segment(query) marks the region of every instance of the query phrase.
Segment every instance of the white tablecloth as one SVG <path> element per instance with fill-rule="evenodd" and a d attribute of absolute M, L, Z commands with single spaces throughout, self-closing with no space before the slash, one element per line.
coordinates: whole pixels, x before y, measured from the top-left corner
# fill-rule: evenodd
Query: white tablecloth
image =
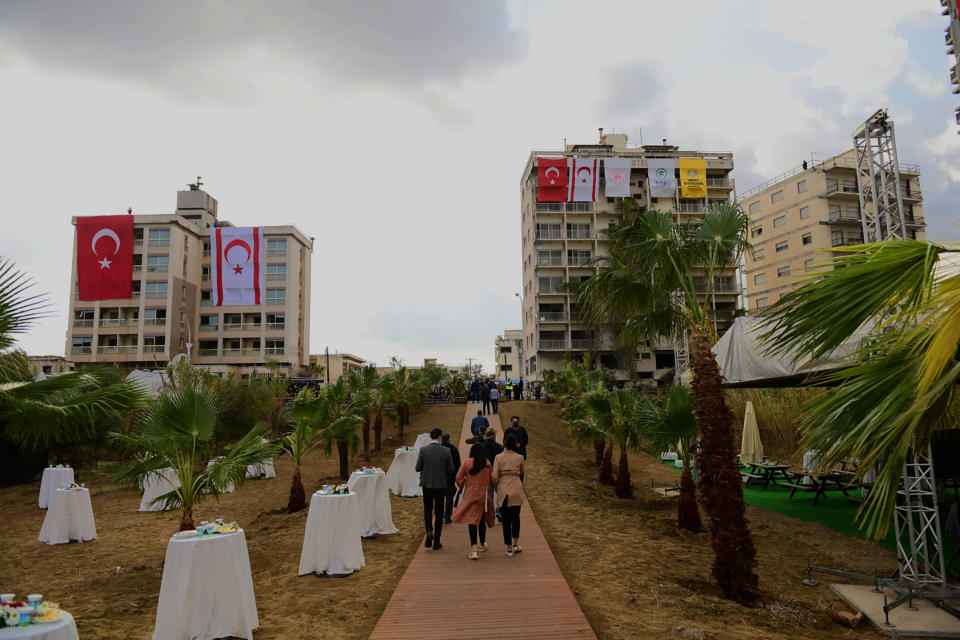
<path fill-rule="evenodd" d="M 48 508 L 54 491 L 61 486 L 68 485 L 74 482 L 74 472 L 72 468 L 52 468 L 48 467 L 43 470 L 39 498 L 39 506 L 42 510 Z"/>
<path fill-rule="evenodd" d="M 33 624 L 28 627 L 0 629 L 0 640 L 78 640 L 78 634 L 75 623 L 71 615 L 65 611 L 61 611 L 61 619 L 56 622 L 47 624 Z"/>
<path fill-rule="evenodd" d="M 416 439 L 414 446 L 415 449 L 419 449 L 424 446 L 431 443 L 431 439 L 428 433 L 421 433 Z"/>
<path fill-rule="evenodd" d="M 230 482 L 224 492 L 225 493 L 231 493 L 235 491 L 234 483 Z M 214 464 L 220 458 L 213 458 L 208 463 L 208 468 Z M 249 472 L 249 466 L 248 468 L 248 474 Z"/>
<path fill-rule="evenodd" d="M 274 463 L 273 459 L 271 459 L 261 465 L 248 465 L 246 474 L 246 478 L 260 478 L 261 476 L 265 479 L 276 478 L 276 473 L 274 467 Z"/>
<path fill-rule="evenodd" d="M 364 537 L 382 534 L 393 534 L 398 532 L 392 520 L 392 511 L 385 473 L 369 474 L 354 472 L 348 482 L 350 490 L 357 493 L 361 506 L 361 533 Z"/>
<path fill-rule="evenodd" d="M 419 485 L 419 474 L 415 468 L 419 450 L 406 451 L 401 449 L 396 449 L 394 460 L 386 474 L 387 487 L 395 494 L 405 497 L 416 497 L 423 494 Z"/>
<path fill-rule="evenodd" d="M 97 538 L 93 513 L 88 488 L 68 490 L 58 489 L 53 494 L 50 505 L 43 522 L 39 536 L 39 541 L 51 544 L 60 544 L 67 543 L 72 540 L 89 541 Z"/>
<path fill-rule="evenodd" d="M 353 493 L 342 495 L 324 495 L 315 493 L 311 498 L 298 573 L 302 575 L 315 572 L 324 572 L 330 574 L 348 574 L 365 566 L 365 560 L 362 549 L 361 532 L 360 502 L 357 494 Z"/>
<path fill-rule="evenodd" d="M 247 546 L 242 528 L 237 533 L 185 538 L 172 537 L 166 551 L 153 640 L 209 640 L 231 636 L 253 639 L 252 631 L 259 625 Z"/>
<path fill-rule="evenodd" d="M 164 509 L 162 503 L 150 504 L 154 499 L 171 491 L 172 489 L 180 486 L 179 479 L 174 469 L 168 468 L 159 471 L 153 474 L 143 482 L 143 496 L 138 511 L 160 511 Z"/>

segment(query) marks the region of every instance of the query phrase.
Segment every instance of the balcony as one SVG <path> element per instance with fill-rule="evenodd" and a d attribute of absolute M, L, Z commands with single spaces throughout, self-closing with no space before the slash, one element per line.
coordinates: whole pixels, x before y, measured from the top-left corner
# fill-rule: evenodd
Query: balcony
<path fill-rule="evenodd" d="M 210 258 L 211 256 L 211 250 L 209 249 L 203 249 L 202 252 L 202 257 L 205 258 Z"/>
<path fill-rule="evenodd" d="M 287 248 L 281 249 L 268 249 L 267 255 L 272 257 L 285 256 L 287 255 Z"/>
<path fill-rule="evenodd" d="M 142 247 L 144 242 L 142 237 L 140 238 L 136 238 L 133 245 Z"/>
<path fill-rule="evenodd" d="M 563 203 L 536 203 L 535 208 L 535 213 L 559 213 L 563 211 Z"/>
<path fill-rule="evenodd" d="M 137 326 L 138 321 L 134 319 L 114 318 L 101 318 L 98 323 L 99 327 L 118 327 Z"/>
<path fill-rule="evenodd" d="M 202 306 L 213 306 L 214 303 L 213 303 L 212 299 L 201 299 L 200 304 Z"/>
<path fill-rule="evenodd" d="M 146 269 L 148 273 L 164 273 L 168 272 L 169 266 L 167 265 L 148 265 Z"/>
<path fill-rule="evenodd" d="M 827 196 L 836 195 L 859 196 L 859 191 L 857 186 L 855 185 L 837 183 L 835 184 L 828 184 L 825 193 Z"/>
<path fill-rule="evenodd" d="M 597 349 L 599 346 L 597 340 L 590 338 L 585 339 L 571 339 L 571 349 Z"/>
<path fill-rule="evenodd" d="M 71 346 L 71 354 L 77 354 L 88 355 L 92 353 L 92 347 L 88 346 Z"/>
<path fill-rule="evenodd" d="M 77 328 L 94 327 L 94 319 L 74 319 L 72 326 Z"/>
<path fill-rule="evenodd" d="M 860 223 L 862 220 L 859 210 L 855 212 L 842 211 L 832 211 L 829 215 L 829 222 L 833 223 L 840 222 L 855 222 Z"/>
<path fill-rule="evenodd" d="M 166 349 L 166 345 L 144 345 L 142 349 L 144 354 L 149 353 L 163 353 Z"/>
<path fill-rule="evenodd" d="M 135 354 L 137 351 L 137 345 L 125 345 L 123 346 L 102 346 L 97 348 L 97 354 Z"/>
<path fill-rule="evenodd" d="M 536 240 L 551 239 L 563 239 L 563 235 L 561 230 L 558 228 L 556 229 L 543 229 L 537 230 L 536 235 Z"/>
<path fill-rule="evenodd" d="M 566 238 L 571 239 L 591 239 L 591 234 L 589 229 L 579 230 L 581 229 L 569 229 Z"/>
<path fill-rule="evenodd" d="M 170 242 L 169 238 L 164 239 L 150 239 L 148 242 L 148 246 L 154 247 L 169 246 Z"/>
<path fill-rule="evenodd" d="M 211 281 L 212 277 L 211 274 L 207 273 L 208 274 L 202 274 L 201 277 L 201 281 L 203 282 L 207 282 Z"/>
<path fill-rule="evenodd" d="M 281 281 L 286 280 L 286 273 L 267 273 L 266 276 L 266 280 L 271 281 Z"/>
<path fill-rule="evenodd" d="M 539 348 L 546 350 L 557 350 L 566 348 L 566 341 L 563 339 L 540 339 L 539 342 Z"/>
<path fill-rule="evenodd" d="M 838 247 L 853 246 L 863 244 L 863 236 L 845 236 L 847 237 L 833 238 L 831 242 L 831 247 Z"/>
<path fill-rule="evenodd" d="M 901 192 L 901 197 L 903 200 L 907 200 L 915 202 L 918 202 L 922 200 L 922 194 L 920 190 L 916 189 L 912 189 L 908 192 L 904 191 Z"/>
<path fill-rule="evenodd" d="M 145 318 L 142 323 L 146 326 L 166 326 L 166 318 Z"/>
<path fill-rule="evenodd" d="M 282 322 L 266 322 L 265 325 L 267 330 L 285 330 L 286 325 Z"/>
<path fill-rule="evenodd" d="M 910 216 L 905 218 L 905 224 L 909 226 L 925 226 L 925 219 L 921 216 Z"/>
<path fill-rule="evenodd" d="M 285 347 L 266 347 L 264 351 L 265 351 L 265 355 L 270 356 L 281 356 L 285 354 Z"/>
<path fill-rule="evenodd" d="M 220 325 L 214 324 L 201 324 L 199 327 L 199 331 L 214 331 L 212 332 L 218 331 Z"/>
<path fill-rule="evenodd" d="M 568 316 L 566 312 L 539 312 L 538 317 L 540 322 L 565 322 Z"/>
<path fill-rule="evenodd" d="M 133 271 L 134 273 L 138 273 L 142 271 L 142 265 L 138 264 L 134 264 L 136 265 L 133 265 Z"/>
<path fill-rule="evenodd" d="M 538 289 L 537 294 L 539 295 L 543 294 L 550 295 L 563 295 L 568 293 L 567 289 L 563 285 L 555 287 L 547 287 L 540 289 Z"/>
<path fill-rule="evenodd" d="M 840 157 L 836 157 L 814 166 L 818 166 L 825 171 L 837 168 L 854 170 L 858 167 L 855 158 Z M 915 163 L 899 163 L 899 169 L 901 173 L 905 173 L 920 174 L 919 165 Z"/>
<path fill-rule="evenodd" d="M 703 211 L 703 205 L 699 203 L 680 203 L 677 208 L 678 211 L 683 212 L 698 212 Z"/>
<path fill-rule="evenodd" d="M 732 179 L 712 177 L 707 177 L 706 182 L 708 188 L 723 188 L 732 189 L 736 186 Z"/>
<path fill-rule="evenodd" d="M 222 326 L 224 331 L 241 331 L 244 327 L 241 322 L 232 322 L 228 323 L 226 321 Z"/>
<path fill-rule="evenodd" d="M 566 212 L 581 213 L 591 213 L 594 209 L 594 203 L 590 202 L 568 202 L 564 204 Z"/>
<path fill-rule="evenodd" d="M 568 266 L 580 266 L 587 265 L 591 262 L 592 258 L 588 256 L 573 256 L 568 259 Z"/>
<path fill-rule="evenodd" d="M 197 352 L 198 356 L 205 357 L 213 357 L 218 355 L 218 349 L 199 349 Z"/>

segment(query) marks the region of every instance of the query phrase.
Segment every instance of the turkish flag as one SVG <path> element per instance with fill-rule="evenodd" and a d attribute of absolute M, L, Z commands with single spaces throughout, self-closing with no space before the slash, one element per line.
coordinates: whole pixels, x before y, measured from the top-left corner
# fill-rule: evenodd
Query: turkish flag
<path fill-rule="evenodd" d="M 213 302 L 215 306 L 246 305 L 260 305 L 264 303 L 265 291 L 263 232 L 262 227 L 216 227 L 211 229 L 211 265 L 213 285 Z"/>
<path fill-rule="evenodd" d="M 134 235 L 133 215 L 106 216 L 77 217 L 76 226 L 76 245 L 79 300 L 89 301 L 130 298 L 132 294 Z"/>
<path fill-rule="evenodd" d="M 537 202 L 564 202 L 567 197 L 567 188 L 568 170 L 566 158 L 554 159 L 537 157 L 538 167 Z"/>

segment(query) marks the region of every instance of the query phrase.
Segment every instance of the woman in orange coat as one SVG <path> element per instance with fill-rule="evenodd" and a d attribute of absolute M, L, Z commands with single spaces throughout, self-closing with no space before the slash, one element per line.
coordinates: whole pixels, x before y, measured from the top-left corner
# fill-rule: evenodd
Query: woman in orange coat
<path fill-rule="evenodd" d="M 458 486 L 466 485 L 463 495 L 453 514 L 452 520 L 459 524 L 467 524 L 471 544 L 470 559 L 478 559 L 478 551 L 486 551 L 486 526 L 492 526 L 494 509 L 493 500 L 488 490 L 491 485 L 491 464 L 487 462 L 483 445 L 475 444 L 471 447 L 469 457 L 463 462 L 456 476 L 456 482 Z"/>
<path fill-rule="evenodd" d="M 523 499 L 522 477 L 524 472 L 524 458 L 519 452 L 519 444 L 513 434 L 508 433 L 504 439 L 504 452 L 496 456 L 492 468 L 492 480 L 496 488 L 497 500 L 502 501 L 500 505 L 504 541 L 506 546 L 506 555 L 510 557 L 522 551 L 519 541 L 520 521 L 520 511 Z"/>

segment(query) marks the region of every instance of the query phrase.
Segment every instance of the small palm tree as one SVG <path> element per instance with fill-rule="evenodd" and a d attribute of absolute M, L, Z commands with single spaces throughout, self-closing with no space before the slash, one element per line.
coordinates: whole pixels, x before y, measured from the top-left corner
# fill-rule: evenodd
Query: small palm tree
<path fill-rule="evenodd" d="M 581 432 L 590 429 L 604 436 L 619 447 L 620 453 L 615 493 L 619 498 L 633 498 L 633 493 L 629 468 L 628 452 L 640 450 L 642 444 L 639 417 L 640 400 L 628 390 L 617 390 L 610 392 L 602 389 L 585 394 L 582 399 L 587 418 L 574 421 L 575 428 Z"/>
<path fill-rule="evenodd" d="M 373 431 L 374 435 L 374 452 L 380 452 L 382 448 L 382 439 L 383 419 L 387 404 L 391 396 L 390 381 L 393 377 L 389 374 L 380 378 L 377 386 L 371 390 L 370 407 L 374 417 Z"/>
<path fill-rule="evenodd" d="M 316 398 L 307 398 L 296 414 L 311 425 L 316 435 L 317 443 L 327 456 L 331 455 L 335 447 L 338 453 L 340 478 L 345 481 L 349 479 L 349 453 L 357 451 L 360 439 L 357 432 L 364 419 L 362 415 L 365 407 L 358 404 L 349 392 L 345 379 L 341 378 L 334 383 L 323 387 Z"/>
<path fill-rule="evenodd" d="M 310 406 L 313 401 L 311 388 L 305 388 L 300 391 L 291 404 L 289 414 L 293 422 L 293 430 L 283 436 L 281 443 L 282 450 L 290 455 L 291 459 L 295 466 L 290 489 L 287 508 L 289 514 L 306 508 L 306 498 L 304 486 L 302 480 L 302 465 L 305 457 L 318 443 L 315 431 L 311 423 L 313 413 Z"/>
<path fill-rule="evenodd" d="M 172 466 L 180 485 L 155 499 L 166 509 L 177 508 L 181 510 L 180 531 L 194 528 L 193 509 L 209 495 L 218 498 L 232 484 L 240 487 L 244 481 L 248 465 L 264 464 L 276 454 L 277 448 L 265 439 L 266 427 L 260 423 L 229 448 L 228 454 L 203 467 L 203 455 L 208 452 L 219 422 L 219 415 L 213 391 L 201 385 L 181 385 L 176 389 L 165 392 L 147 410 L 133 435 L 113 434 L 128 446 L 138 461 L 136 465 L 117 468 L 117 483 L 123 488 L 138 489 L 152 474 Z"/>
<path fill-rule="evenodd" d="M 651 446 L 654 452 L 664 451 L 672 447 L 677 447 L 683 467 L 681 476 L 680 493 L 678 507 L 678 524 L 681 528 L 694 532 L 701 532 L 703 528 L 696 500 L 696 491 L 691 469 L 691 465 L 697 441 L 697 423 L 694 415 L 695 405 L 692 395 L 684 387 L 674 386 L 661 404 L 647 399 L 641 406 L 639 419 L 644 438 Z"/>

